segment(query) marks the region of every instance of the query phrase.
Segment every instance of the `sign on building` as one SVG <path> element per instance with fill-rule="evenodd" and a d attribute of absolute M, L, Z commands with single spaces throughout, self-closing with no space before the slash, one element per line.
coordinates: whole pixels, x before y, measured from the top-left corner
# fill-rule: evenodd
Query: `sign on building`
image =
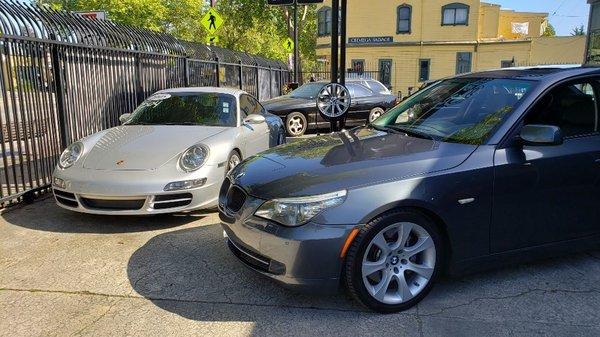
<path fill-rule="evenodd" d="M 379 37 L 351 37 L 348 39 L 348 43 L 351 44 L 378 44 L 393 43 L 393 37 L 391 36 L 381 36 Z"/>
<path fill-rule="evenodd" d="M 517 34 L 528 35 L 529 33 L 529 22 L 519 23 L 513 22 L 511 23 L 512 29 L 512 33 Z"/>

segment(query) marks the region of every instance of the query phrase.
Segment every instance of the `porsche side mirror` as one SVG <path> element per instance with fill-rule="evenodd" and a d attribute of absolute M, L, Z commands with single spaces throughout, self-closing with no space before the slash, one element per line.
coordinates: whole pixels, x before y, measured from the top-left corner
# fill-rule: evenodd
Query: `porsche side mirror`
<path fill-rule="evenodd" d="M 260 124 L 266 122 L 266 118 L 264 116 L 257 114 L 250 114 L 242 121 L 244 122 L 242 123 L 251 125 L 256 124 Z"/>
<path fill-rule="evenodd" d="M 124 113 L 126 114 L 122 114 L 119 118 L 119 122 L 120 120 L 121 124 L 123 124 L 127 122 L 131 119 L 131 113 Z"/>
<path fill-rule="evenodd" d="M 525 125 L 521 130 L 520 137 L 524 144 L 531 145 L 559 145 L 563 143 L 563 134 L 560 128 L 556 126 L 548 125 L 530 124 L 532 125 Z"/>

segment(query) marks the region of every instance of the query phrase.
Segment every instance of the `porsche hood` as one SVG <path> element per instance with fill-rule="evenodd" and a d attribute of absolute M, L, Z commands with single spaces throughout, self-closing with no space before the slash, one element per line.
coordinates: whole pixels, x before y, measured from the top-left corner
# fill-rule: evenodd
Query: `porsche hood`
<path fill-rule="evenodd" d="M 191 146 L 227 130 L 227 127 L 192 126 L 120 126 L 108 130 L 86 151 L 83 164 L 85 169 L 110 170 L 154 170 L 165 164 Z"/>

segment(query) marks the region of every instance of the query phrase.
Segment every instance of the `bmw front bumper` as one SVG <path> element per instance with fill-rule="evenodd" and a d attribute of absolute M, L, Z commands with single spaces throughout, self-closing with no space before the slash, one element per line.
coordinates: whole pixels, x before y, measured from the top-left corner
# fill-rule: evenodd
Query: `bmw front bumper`
<path fill-rule="evenodd" d="M 219 213 L 223 229 L 229 246 L 233 253 L 246 265 L 252 269 L 281 283 L 288 287 L 305 291 L 314 291 L 330 293 L 338 290 L 340 285 L 340 277 L 344 260 L 340 255 L 345 241 L 351 231 L 357 225 L 323 225 L 310 222 L 300 227 L 286 227 L 270 221 L 251 215 L 265 201 L 247 196 L 243 207 L 234 214 L 226 209 L 223 205 L 219 204 Z"/>

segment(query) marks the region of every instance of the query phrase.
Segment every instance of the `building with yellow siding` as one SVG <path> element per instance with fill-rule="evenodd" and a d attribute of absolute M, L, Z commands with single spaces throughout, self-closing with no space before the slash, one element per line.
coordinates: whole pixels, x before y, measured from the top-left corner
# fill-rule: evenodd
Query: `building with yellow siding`
<path fill-rule="evenodd" d="M 347 19 L 347 68 L 352 76 L 375 77 L 395 91 L 404 95 L 417 88 L 424 82 L 466 72 L 514 66 L 549 64 L 579 64 L 583 62 L 586 41 L 584 36 L 554 37 L 542 37 L 543 33 L 548 25 L 548 13 L 518 12 L 503 8 L 499 5 L 472 0 L 463 0 L 456 2 L 449 0 L 348 0 Z M 318 58 L 328 65 L 330 58 L 331 34 L 331 0 L 327 0 L 318 7 L 318 29 L 317 52 Z"/>

